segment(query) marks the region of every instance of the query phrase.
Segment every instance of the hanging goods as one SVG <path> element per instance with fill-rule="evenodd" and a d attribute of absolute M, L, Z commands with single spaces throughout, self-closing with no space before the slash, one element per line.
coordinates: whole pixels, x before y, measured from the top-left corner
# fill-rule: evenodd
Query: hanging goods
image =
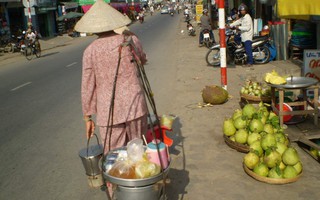
<path fill-rule="evenodd" d="M 165 180 L 167 176 L 169 169 L 169 164 L 164 163 L 162 159 L 160 160 L 160 164 L 161 170 L 160 174 L 144 179 L 127 179 L 119 178 L 111 176 L 103 169 L 104 178 L 115 186 L 113 190 L 113 194 L 111 199 L 124 200 L 128 199 L 133 200 L 159 200 L 165 199 L 166 192 L 165 191 Z M 141 62 L 138 56 L 136 48 L 133 42 L 132 37 L 124 32 L 124 42 L 120 45 L 119 50 L 119 54 L 118 65 L 116 70 L 110 105 L 109 112 L 106 138 L 104 142 L 104 152 L 106 152 L 106 145 L 107 139 L 112 133 L 113 119 L 114 110 L 115 94 L 117 82 L 118 74 L 120 66 L 121 58 L 121 52 L 123 47 L 130 47 L 132 54 L 132 61 L 136 64 L 138 77 L 140 78 L 141 84 L 144 91 L 146 97 L 150 104 L 151 109 L 156 117 L 155 123 L 151 122 L 151 127 L 159 126 L 159 132 L 162 132 L 159 119 L 155 105 L 152 92 L 144 70 L 143 64 Z M 161 159 L 161 155 L 159 145 L 155 145 L 157 146 L 156 150 Z M 151 128 L 152 135 L 155 140 L 156 137 L 155 130 Z M 109 145 L 108 154 L 114 152 L 110 148 L 110 140 Z M 103 163 L 108 155 L 103 157 Z M 166 164 L 168 168 L 164 168 L 164 164 Z M 162 182 L 158 182 L 162 179 Z"/>
<path fill-rule="evenodd" d="M 166 147 L 165 143 L 161 142 L 157 139 L 158 140 L 153 140 L 152 142 L 147 145 L 147 149 L 146 152 L 148 156 L 148 159 L 152 162 L 157 164 L 161 166 L 160 160 L 159 157 L 157 150 L 158 147 L 160 152 L 161 157 L 162 165 L 163 163 L 163 168 L 167 168 L 169 163 L 169 154 L 167 146 Z"/>

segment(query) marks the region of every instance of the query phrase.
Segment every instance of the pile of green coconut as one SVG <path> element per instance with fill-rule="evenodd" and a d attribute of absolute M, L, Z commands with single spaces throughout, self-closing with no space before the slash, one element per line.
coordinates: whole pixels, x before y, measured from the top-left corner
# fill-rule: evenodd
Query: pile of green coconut
<path fill-rule="evenodd" d="M 282 128 L 280 127 L 279 118 L 276 114 L 268 110 L 267 105 L 261 102 L 258 108 L 252 104 L 246 104 L 241 111 L 241 109 L 235 110 L 232 117 L 225 120 L 223 124 L 223 133 L 231 140 L 237 143 L 247 145 L 249 148 L 249 152 L 244 157 L 243 161 L 246 167 L 253 171 L 256 174 L 260 176 L 279 179 L 293 178 L 299 175 L 302 171 L 302 164 L 295 148 L 291 146 L 289 141 Z"/>

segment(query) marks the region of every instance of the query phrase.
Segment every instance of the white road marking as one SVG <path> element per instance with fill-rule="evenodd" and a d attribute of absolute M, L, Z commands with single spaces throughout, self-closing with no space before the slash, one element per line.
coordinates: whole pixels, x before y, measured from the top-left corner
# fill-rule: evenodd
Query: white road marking
<path fill-rule="evenodd" d="M 19 89 L 32 83 L 30 82 L 26 82 L 28 83 L 25 83 L 10 90 L 10 91 L 14 91 Z"/>
<path fill-rule="evenodd" d="M 74 62 L 70 64 L 65 67 L 70 67 L 77 64 L 77 62 Z"/>

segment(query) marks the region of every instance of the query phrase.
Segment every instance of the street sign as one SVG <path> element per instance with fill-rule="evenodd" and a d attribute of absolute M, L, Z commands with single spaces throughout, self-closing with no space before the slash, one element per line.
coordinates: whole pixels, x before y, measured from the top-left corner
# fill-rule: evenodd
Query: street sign
<path fill-rule="evenodd" d="M 31 12 L 31 15 L 35 15 L 35 8 L 33 7 L 30 8 Z M 24 8 L 24 12 L 25 16 L 26 16 L 30 15 L 28 13 L 28 8 Z"/>
<path fill-rule="evenodd" d="M 29 5 L 28 4 L 28 0 L 22 0 L 22 2 L 25 8 L 28 8 L 30 6 L 31 7 L 35 6 L 36 4 L 35 0 L 29 0 Z"/>
<path fill-rule="evenodd" d="M 196 5 L 196 22 L 199 23 L 200 23 L 200 18 L 202 15 L 203 9 L 203 5 L 202 4 L 200 5 Z"/>
<path fill-rule="evenodd" d="M 303 68 L 303 73 L 305 77 L 309 77 L 314 78 L 318 80 L 320 80 L 320 49 L 315 49 L 317 50 L 311 49 L 306 49 L 305 51 L 304 49 Z"/>

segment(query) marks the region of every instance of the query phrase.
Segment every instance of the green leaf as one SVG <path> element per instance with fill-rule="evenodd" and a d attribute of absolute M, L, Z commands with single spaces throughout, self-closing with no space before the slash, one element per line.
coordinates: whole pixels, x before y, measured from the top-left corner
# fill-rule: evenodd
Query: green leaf
<path fill-rule="evenodd" d="M 255 150 L 252 149 L 252 152 L 256 154 L 258 157 L 259 155 L 259 151 Z"/>
<path fill-rule="evenodd" d="M 275 170 L 279 177 L 281 174 L 281 170 L 278 164 L 275 168 Z"/>
<path fill-rule="evenodd" d="M 272 150 L 271 148 L 267 148 L 269 149 L 265 150 L 265 155 L 268 156 L 271 154 Z"/>
<path fill-rule="evenodd" d="M 258 119 L 259 116 L 258 113 L 254 113 L 252 116 L 253 119 Z"/>

